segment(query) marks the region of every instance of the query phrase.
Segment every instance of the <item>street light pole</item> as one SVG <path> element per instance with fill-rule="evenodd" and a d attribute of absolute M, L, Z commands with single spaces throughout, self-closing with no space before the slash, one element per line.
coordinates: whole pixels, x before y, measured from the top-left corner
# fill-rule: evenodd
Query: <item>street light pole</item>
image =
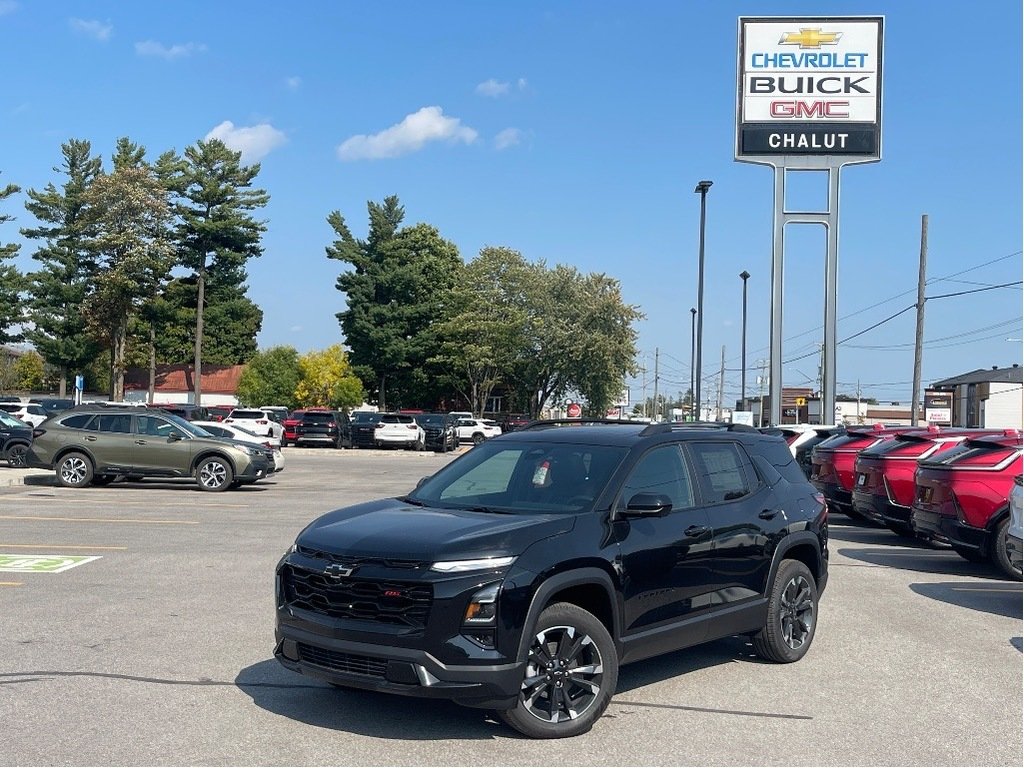
<path fill-rule="evenodd" d="M 746 347 L 747 325 L 747 281 L 751 275 L 745 270 L 739 274 L 743 282 L 742 300 L 741 343 L 741 357 L 742 361 L 741 378 L 741 396 L 742 410 L 747 410 L 746 405 Z"/>
<path fill-rule="evenodd" d="M 697 413 L 701 413 L 702 349 L 703 323 L 703 307 L 705 236 L 706 204 L 706 194 L 714 182 L 708 180 L 701 180 L 696 186 L 694 192 L 700 194 L 701 198 L 700 210 L 699 239 L 698 289 L 695 364 L 695 393 L 694 397 Z"/>
<path fill-rule="evenodd" d="M 697 312 L 696 308 L 690 308 L 691 318 L 691 353 L 690 366 L 691 370 L 690 383 L 690 421 L 696 421 L 697 419 L 694 407 L 695 401 L 694 377 L 695 373 L 694 363 L 695 345 L 696 336 L 695 327 L 695 320 Z"/>

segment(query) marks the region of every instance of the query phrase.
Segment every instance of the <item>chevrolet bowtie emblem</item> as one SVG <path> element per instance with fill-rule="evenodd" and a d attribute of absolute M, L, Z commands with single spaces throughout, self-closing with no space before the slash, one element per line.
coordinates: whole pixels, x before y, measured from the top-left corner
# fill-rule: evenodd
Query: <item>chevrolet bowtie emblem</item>
<path fill-rule="evenodd" d="M 780 38 L 779 45 L 799 45 L 801 49 L 808 48 L 819 48 L 823 45 L 836 45 L 842 36 L 842 33 L 822 33 L 820 28 L 801 28 L 800 33 L 786 33 Z"/>

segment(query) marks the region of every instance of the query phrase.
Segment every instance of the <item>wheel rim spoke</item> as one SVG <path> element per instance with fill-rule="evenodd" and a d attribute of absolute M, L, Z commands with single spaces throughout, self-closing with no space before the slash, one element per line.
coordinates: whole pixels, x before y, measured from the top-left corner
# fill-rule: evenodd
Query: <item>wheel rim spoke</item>
<path fill-rule="evenodd" d="M 539 720 L 554 724 L 564 723 L 578 718 L 594 705 L 601 693 L 602 658 L 598 649 L 591 638 L 576 627 L 560 626 L 546 629 L 537 633 L 530 648 L 526 670 L 521 689 L 521 701 L 527 712 Z"/>

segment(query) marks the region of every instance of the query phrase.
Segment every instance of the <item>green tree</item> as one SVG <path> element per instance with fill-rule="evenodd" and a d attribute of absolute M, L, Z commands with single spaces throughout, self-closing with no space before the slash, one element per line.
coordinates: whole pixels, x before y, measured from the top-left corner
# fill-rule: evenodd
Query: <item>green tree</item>
<path fill-rule="evenodd" d="M 43 391 L 46 381 L 44 361 L 41 355 L 35 351 L 30 351 L 18 357 L 13 366 L 18 376 L 18 386 L 22 391 Z"/>
<path fill-rule="evenodd" d="M 111 400 L 123 400 L 123 383 L 128 351 L 129 326 L 144 305 L 156 296 L 174 261 L 174 253 L 169 234 L 170 214 L 166 197 L 166 189 L 150 168 L 141 160 L 143 149 L 122 138 L 114 158 L 114 172 L 96 178 L 85 193 L 86 204 L 85 215 L 94 232 L 87 244 L 98 264 L 93 289 L 85 300 L 83 312 L 90 326 L 98 336 L 106 340 L 111 351 Z"/>
<path fill-rule="evenodd" d="M 340 408 L 348 408 L 360 405 L 364 398 L 364 390 L 362 382 L 352 371 L 347 355 L 341 345 L 337 344 L 322 351 L 313 351 L 299 358 L 301 378 L 295 390 L 295 398 L 302 406 Z"/>
<path fill-rule="evenodd" d="M 26 280 L 13 265 L 4 264 L 5 260 L 12 259 L 20 248 L 19 244 L 4 244 L 0 241 L 0 344 L 21 340 L 24 336 L 12 329 L 24 320 L 24 310 L 21 300 L 21 295 L 26 287 Z M 21 190 L 19 186 L 12 184 L 0 188 L 0 202 Z M 0 213 L 0 225 L 13 220 L 12 216 Z"/>
<path fill-rule="evenodd" d="M 405 213 L 396 196 L 389 196 L 380 204 L 368 202 L 369 232 L 366 241 L 354 238 L 339 211 L 332 212 L 327 219 L 337 238 L 326 249 L 329 258 L 348 263 L 353 268 L 337 277 L 337 288 L 346 295 L 347 309 L 337 315 L 350 350 L 353 369 L 365 381 L 370 382 L 371 392 L 382 409 L 402 403 L 420 404 L 437 398 L 439 378 L 430 361 L 436 350 L 435 324 L 446 319 L 445 313 L 449 308 L 444 299 L 454 287 L 462 262 L 455 245 L 441 237 L 437 229 L 424 223 L 400 229 Z"/>
<path fill-rule="evenodd" d="M 87 228 L 83 214 L 86 189 L 102 171 L 100 158 L 91 156 L 91 144 L 87 141 L 73 139 L 62 145 L 63 165 L 53 169 L 68 177 L 60 189 L 51 182 L 40 191 L 29 189 L 26 207 L 41 225 L 20 230 L 26 238 L 43 241 L 32 257 L 42 265 L 39 270 L 28 275 L 30 295 L 29 308 L 33 327 L 25 334 L 47 362 L 59 371 L 59 396 L 66 396 L 68 374 L 78 372 L 97 356 L 98 345 L 87 332 L 82 309 L 91 279 L 96 268 L 93 255 L 85 244 L 94 233 Z"/>
<path fill-rule="evenodd" d="M 237 392 L 239 400 L 244 404 L 254 407 L 262 405 L 285 405 L 291 409 L 297 406 L 296 392 L 301 376 L 298 351 L 290 346 L 276 346 L 255 354 L 248 363 L 240 379 Z"/>
<path fill-rule="evenodd" d="M 252 187 L 261 165 L 241 166 L 241 152 L 232 151 L 219 139 L 211 139 L 187 148 L 183 160 L 166 153 L 157 164 L 158 173 L 169 190 L 177 195 L 174 211 L 178 218 L 176 233 L 179 263 L 191 273 L 189 277 L 181 279 L 168 296 L 190 297 L 195 329 L 193 335 L 196 402 L 201 398 L 201 368 L 207 321 L 211 321 L 219 342 L 216 356 L 227 362 L 241 362 L 256 351 L 255 337 L 262 323 L 262 312 L 245 296 L 246 262 L 262 254 L 261 237 L 266 228 L 265 223 L 254 218 L 250 212 L 265 206 L 270 196 L 263 190 Z M 241 345 L 230 351 L 225 344 L 232 337 Z M 177 321 L 182 321 L 185 303 L 178 303 Z"/>

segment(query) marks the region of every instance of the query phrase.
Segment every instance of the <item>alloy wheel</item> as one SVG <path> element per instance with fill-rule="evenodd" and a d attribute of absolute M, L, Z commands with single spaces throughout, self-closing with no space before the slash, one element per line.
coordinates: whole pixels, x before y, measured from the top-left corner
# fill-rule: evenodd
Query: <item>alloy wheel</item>
<path fill-rule="evenodd" d="M 227 478 L 227 471 L 225 466 L 221 463 L 217 461 L 209 461 L 204 463 L 200 470 L 200 482 L 204 487 L 211 488 L 218 488 L 226 482 Z"/>
<path fill-rule="evenodd" d="M 7 452 L 7 458 L 9 465 L 13 468 L 23 468 L 27 466 L 26 457 L 27 451 L 27 447 L 23 445 L 15 445 Z"/>
<path fill-rule="evenodd" d="M 88 466 L 85 460 L 77 456 L 73 456 L 66 459 L 62 462 L 60 470 L 62 480 L 69 485 L 76 486 L 84 483 L 88 473 Z"/>
<path fill-rule="evenodd" d="M 597 701 L 601 691 L 603 666 L 600 652 L 591 637 L 571 626 L 556 626 L 544 630 L 537 634 L 531 645 L 521 694 L 526 710 L 534 717 L 544 722 L 557 723 L 574 720 L 582 715 Z"/>
<path fill-rule="evenodd" d="M 814 624 L 814 603 L 811 586 L 803 574 L 796 574 L 787 584 L 781 596 L 779 613 L 783 639 L 787 646 L 794 650 L 801 648 L 811 634 Z"/>

